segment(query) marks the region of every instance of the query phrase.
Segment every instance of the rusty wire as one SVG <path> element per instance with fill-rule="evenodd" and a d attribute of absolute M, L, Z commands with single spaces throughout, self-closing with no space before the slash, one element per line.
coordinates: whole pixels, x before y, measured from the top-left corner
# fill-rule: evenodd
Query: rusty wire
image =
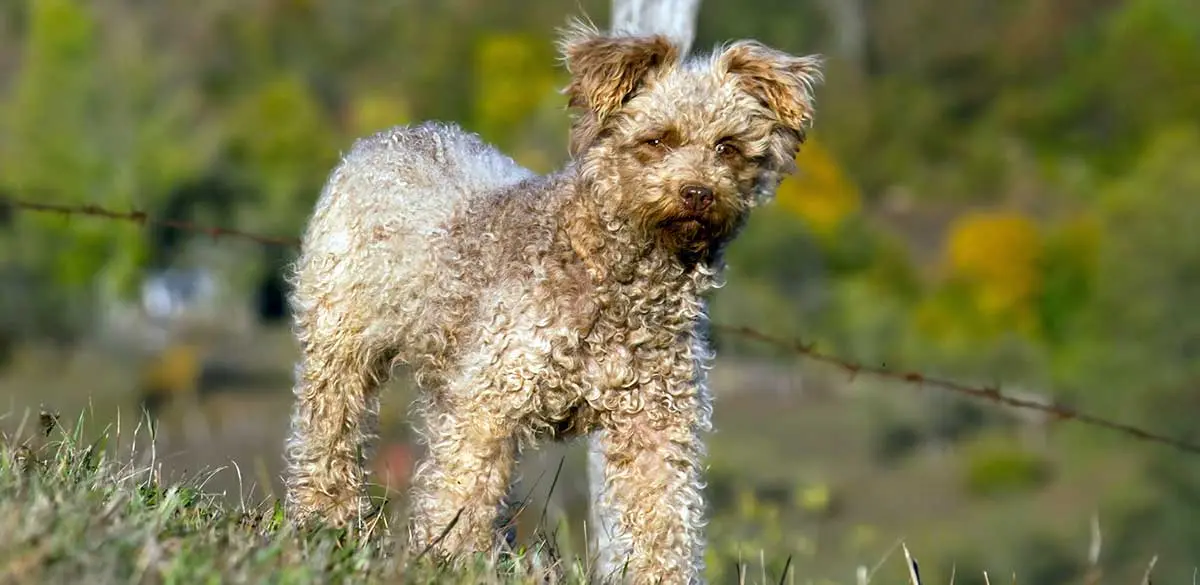
<path fill-rule="evenodd" d="M 1200 454 L 1200 446 L 1178 439 L 1159 434 L 1128 424 L 1110 420 L 1058 404 L 1049 404 L 1005 394 L 996 386 L 974 386 L 950 380 L 929 376 L 916 372 L 897 370 L 883 366 L 869 366 L 847 360 L 834 355 L 817 351 L 815 345 L 769 335 L 749 327 L 714 324 L 712 328 L 781 348 L 803 358 L 833 366 L 847 373 L 852 379 L 859 374 L 863 374 L 916 386 L 934 388 L 1019 409 L 1038 411 L 1059 420 L 1070 420 L 1119 432 L 1136 439 L 1167 445 L 1186 452 Z"/>
<path fill-rule="evenodd" d="M 140 226 L 155 225 L 186 232 L 204 234 L 213 238 L 228 237 L 240 238 L 264 245 L 294 247 L 299 245 L 299 240 L 295 238 L 267 236 L 222 227 L 201 225 L 185 221 L 152 217 L 144 211 L 134 210 L 124 212 L 112 210 L 92 204 L 82 204 L 76 205 L 47 203 L 22 200 L 9 197 L 0 197 L 0 208 L 6 207 L 20 211 L 28 211 L 60 215 L 65 217 L 84 216 L 131 222 Z"/>

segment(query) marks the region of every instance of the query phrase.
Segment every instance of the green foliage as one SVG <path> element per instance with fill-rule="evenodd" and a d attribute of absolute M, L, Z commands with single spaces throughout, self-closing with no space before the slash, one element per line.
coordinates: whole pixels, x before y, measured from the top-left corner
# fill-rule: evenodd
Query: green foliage
<path fill-rule="evenodd" d="M 553 47 L 547 45 L 541 36 L 503 34 L 483 36 L 476 45 L 475 63 L 472 68 L 475 75 L 475 96 L 472 114 L 473 125 L 485 139 L 505 147 L 520 125 L 535 111 L 546 94 L 553 91 L 558 80 L 553 68 L 554 60 Z"/>
<path fill-rule="evenodd" d="M 168 61 L 153 55 L 135 59 L 124 46 L 104 50 L 113 31 L 103 30 L 88 4 L 66 0 L 31 3 L 23 66 L 15 78 L 1 117 L 6 138 L 0 144 L 0 167 L 7 170 L 0 179 L 0 189 L 22 198 L 67 203 L 93 203 L 119 209 L 150 207 L 169 186 L 195 172 L 206 161 L 205 131 L 196 132 L 198 105 L 189 87 L 167 77 Z M 95 292 L 128 294 L 148 256 L 147 244 L 138 229 L 91 220 L 69 222 L 58 216 L 18 216 L 10 234 L 2 235 L 17 253 L 13 261 L 27 271 L 46 300 L 47 314 L 68 320 L 84 311 Z"/>
<path fill-rule="evenodd" d="M 1079 393 L 1095 409 L 1124 413 L 1123 419 L 1151 425 L 1160 432 L 1187 440 L 1196 440 L 1194 379 L 1199 375 L 1200 319 L 1188 309 L 1200 293 L 1200 235 L 1195 228 L 1200 220 L 1200 169 L 1193 163 L 1200 154 L 1200 134 L 1189 127 L 1160 131 L 1126 174 L 1098 193 L 1099 242 L 1093 300 L 1082 317 L 1080 335 L 1091 341 L 1079 352 L 1073 378 L 1078 386 L 1091 391 Z M 1195 494 L 1200 483 L 1200 475 L 1186 456 L 1166 450 L 1145 454 L 1145 472 L 1157 491 L 1143 512 L 1173 537 L 1156 552 L 1166 555 L 1169 548 L 1188 552 L 1200 545 L 1200 532 L 1196 532 Z"/>
<path fill-rule="evenodd" d="M 1070 343 L 1075 337 L 1079 320 L 1091 298 L 1093 290 L 1096 268 L 1096 251 L 1098 232 L 1094 222 L 1086 217 L 1066 222 L 1056 231 L 1047 237 L 1040 260 L 1041 288 L 1036 300 L 1040 335 L 1050 346 L 1061 346 Z"/>
<path fill-rule="evenodd" d="M 1186 0 L 1130 0 L 1116 3 L 1112 10 L 1096 13 L 1086 23 L 1091 26 L 1076 26 L 1067 37 L 1067 52 L 1055 74 L 1061 76 L 1055 82 L 1032 86 L 1012 96 L 1003 115 L 1036 144 L 1048 158 L 1084 156 L 1106 172 L 1121 173 L 1160 129 L 1169 128 L 1200 113 L 1196 85 L 1180 73 L 1200 67 L 1200 9 Z"/>
<path fill-rule="evenodd" d="M 259 205 L 249 206 L 254 213 L 240 222 L 244 227 L 264 233 L 290 233 L 303 224 L 327 176 L 337 159 L 334 130 L 308 84 L 297 75 L 283 72 L 253 87 L 233 104 L 227 120 L 228 154 L 231 163 L 260 196 Z"/>

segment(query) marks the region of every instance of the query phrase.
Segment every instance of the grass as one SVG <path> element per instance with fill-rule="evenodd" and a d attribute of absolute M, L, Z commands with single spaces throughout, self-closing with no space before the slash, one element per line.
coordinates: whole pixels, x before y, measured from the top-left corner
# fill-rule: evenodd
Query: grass
<path fill-rule="evenodd" d="M 385 526 L 370 523 L 353 534 L 343 530 L 299 530 L 286 521 L 279 500 L 233 506 L 205 490 L 206 474 L 170 484 L 162 482 L 154 450 L 119 458 L 119 433 L 106 432 L 93 442 L 84 441 L 82 418 L 72 429 L 60 424 L 57 417 L 43 412 L 35 432 L 0 435 L 0 583 L 228 583 L 589 583 L 587 563 L 569 560 L 557 550 L 556 539 L 541 531 L 532 546 L 475 558 L 454 567 L 440 565 L 392 540 Z M 760 556 L 757 567 L 738 562 L 736 583 L 797 583 L 792 556 L 785 559 L 782 571 L 768 570 L 768 561 Z M 916 560 L 905 543 L 899 543 L 871 570 L 859 567 L 857 585 L 868 585 L 898 546 L 903 552 L 904 577 L 912 585 L 923 584 Z M 1094 525 L 1086 584 L 1098 583 L 1099 525 Z M 1153 558 L 1141 582 L 1148 585 L 1157 557 Z M 958 582 L 974 582 L 959 573 Z M 984 571 L 983 583 L 992 582 Z"/>
<path fill-rule="evenodd" d="M 79 431 L 59 426 L 51 415 L 42 415 L 42 432 L 23 439 L 5 435 L 0 441 L 0 583 L 235 583 L 563 583 L 585 582 L 585 566 L 564 564 L 548 547 L 477 559 L 452 569 L 412 554 L 371 526 L 356 535 L 340 530 L 299 530 L 285 521 L 279 500 L 254 505 L 229 506 L 205 491 L 205 475 L 167 486 L 160 480 L 153 453 L 121 462 L 109 444 L 110 434 L 88 444 Z"/>
<path fill-rule="evenodd" d="M 587 563 L 567 559 L 557 548 L 558 539 L 540 531 L 530 547 L 476 558 L 454 567 L 440 565 L 393 540 L 381 526 L 368 524 L 354 534 L 344 530 L 300 530 L 285 520 L 280 500 L 232 506 L 205 488 L 214 471 L 174 483 L 163 482 L 154 450 L 125 452 L 119 431 L 105 432 L 92 442 L 85 439 L 83 417 L 73 426 L 61 425 L 56 415 L 42 413 L 35 431 L 0 435 L 0 583 L 217 583 L 590 583 Z M 737 583 L 796 583 L 796 571 L 790 556 L 779 573 L 761 556 L 738 563 Z M 134 436 L 149 432 L 141 425 L 133 431 Z"/>

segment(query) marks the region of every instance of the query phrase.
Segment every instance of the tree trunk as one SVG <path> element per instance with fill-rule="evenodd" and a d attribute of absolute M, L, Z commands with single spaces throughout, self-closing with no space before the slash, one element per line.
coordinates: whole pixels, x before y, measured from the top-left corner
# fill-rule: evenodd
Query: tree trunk
<path fill-rule="evenodd" d="M 835 35 L 835 43 L 834 54 L 855 69 L 861 71 L 864 64 L 867 36 L 865 9 L 863 0 L 820 0 L 819 4 L 826 14 Z"/>
<path fill-rule="evenodd" d="M 696 23 L 700 0 L 612 0 L 612 27 L 613 32 L 664 33 L 679 45 L 681 53 L 685 54 L 689 51 L 694 40 Z"/>

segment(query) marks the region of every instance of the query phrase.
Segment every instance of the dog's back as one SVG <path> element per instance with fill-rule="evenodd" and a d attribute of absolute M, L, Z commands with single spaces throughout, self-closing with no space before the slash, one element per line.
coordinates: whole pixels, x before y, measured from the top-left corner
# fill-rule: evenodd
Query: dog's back
<path fill-rule="evenodd" d="M 345 156 L 331 178 L 329 186 L 342 193 L 351 192 L 359 205 L 368 205 L 391 221 L 399 221 L 409 230 L 424 231 L 444 224 L 459 206 L 535 175 L 473 134 L 453 124 L 427 122 L 416 126 L 397 126 L 358 140 Z M 321 196 L 328 199 L 330 188 Z"/>
<path fill-rule="evenodd" d="M 476 136 L 450 124 L 428 122 L 420 125 L 395 127 L 358 140 L 331 173 L 308 224 L 301 257 L 296 267 L 293 306 L 301 322 L 318 303 L 335 301 L 338 307 L 356 307 L 355 315 L 339 315 L 340 326 L 364 331 L 366 344 L 384 337 L 401 345 L 445 317 L 437 290 L 448 295 L 458 284 L 441 261 L 450 240 L 444 236 L 453 217 L 466 206 L 488 206 L 487 199 L 535 175 Z M 392 314 L 396 317 L 386 328 L 377 326 L 379 319 L 358 323 L 357 316 Z"/>

